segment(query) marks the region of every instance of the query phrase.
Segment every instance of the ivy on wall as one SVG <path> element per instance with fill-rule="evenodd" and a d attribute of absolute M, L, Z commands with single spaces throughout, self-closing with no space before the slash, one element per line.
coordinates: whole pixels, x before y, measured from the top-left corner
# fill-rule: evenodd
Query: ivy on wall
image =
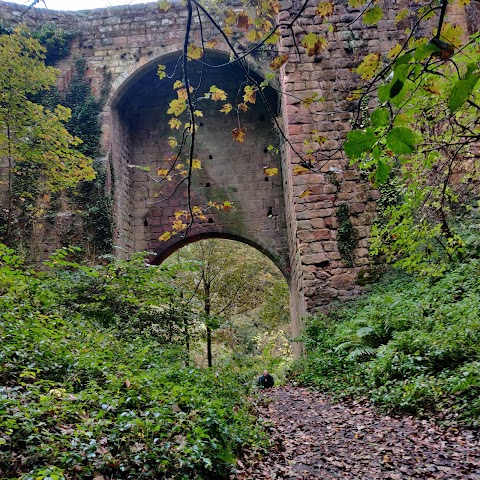
<path fill-rule="evenodd" d="M 350 267 L 353 267 L 354 263 L 354 251 L 357 245 L 358 240 L 356 232 L 350 219 L 349 207 L 347 203 L 340 203 L 336 210 L 336 214 L 339 225 L 337 233 L 337 241 L 340 255 L 345 264 Z"/>

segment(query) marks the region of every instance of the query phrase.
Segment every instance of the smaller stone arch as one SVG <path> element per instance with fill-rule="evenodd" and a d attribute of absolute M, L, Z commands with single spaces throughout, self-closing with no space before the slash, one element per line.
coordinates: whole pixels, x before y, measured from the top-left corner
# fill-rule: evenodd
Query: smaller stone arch
<path fill-rule="evenodd" d="M 267 246 L 262 245 L 258 242 L 250 238 L 236 234 L 221 232 L 209 232 L 190 235 L 183 237 L 173 238 L 168 242 L 166 242 L 155 249 L 150 262 L 154 265 L 159 265 L 175 252 L 188 245 L 202 240 L 211 239 L 223 239 L 237 241 L 248 245 L 259 251 L 270 259 L 277 267 L 283 275 L 288 285 L 290 286 L 290 270 L 288 260 Z"/>

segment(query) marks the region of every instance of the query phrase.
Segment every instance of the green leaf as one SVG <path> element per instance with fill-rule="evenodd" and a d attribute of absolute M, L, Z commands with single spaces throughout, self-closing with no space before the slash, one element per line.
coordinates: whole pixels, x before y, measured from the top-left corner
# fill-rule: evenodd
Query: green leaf
<path fill-rule="evenodd" d="M 372 112 L 371 117 L 372 124 L 374 127 L 378 127 L 387 126 L 390 124 L 390 112 L 385 108 L 378 108 Z"/>
<path fill-rule="evenodd" d="M 429 42 L 424 45 L 418 47 L 415 52 L 413 57 L 415 61 L 420 62 L 434 53 L 439 51 L 439 48 L 435 45 Z"/>
<path fill-rule="evenodd" d="M 381 8 L 379 7 L 374 7 L 369 9 L 364 13 L 363 20 L 366 25 L 375 25 L 383 16 L 383 12 Z"/>
<path fill-rule="evenodd" d="M 377 165 L 377 169 L 375 173 L 375 177 L 374 177 L 376 185 L 385 183 L 387 180 L 389 176 L 391 170 L 391 166 L 387 164 L 387 163 L 380 159 Z"/>
<path fill-rule="evenodd" d="M 410 129 L 406 127 L 394 127 L 388 134 L 386 138 L 386 142 L 387 146 L 393 153 L 398 154 L 409 154 L 414 152 L 416 147 L 416 141 L 414 132 Z"/>
<path fill-rule="evenodd" d="M 461 80 L 456 83 L 452 88 L 448 105 L 451 114 L 452 113 L 459 109 L 468 99 L 480 78 L 480 74 L 475 74 Z"/>
<path fill-rule="evenodd" d="M 352 131 L 347 134 L 347 140 L 344 145 L 344 152 L 352 159 L 360 158 L 362 154 L 370 151 L 378 140 L 378 138 L 375 134 L 373 128 L 369 127 L 365 131 L 357 130 Z"/>

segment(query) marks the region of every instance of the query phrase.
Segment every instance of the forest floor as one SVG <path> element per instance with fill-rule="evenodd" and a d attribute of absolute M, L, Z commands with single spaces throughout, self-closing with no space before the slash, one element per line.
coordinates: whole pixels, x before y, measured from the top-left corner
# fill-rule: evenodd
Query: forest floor
<path fill-rule="evenodd" d="M 480 432 L 438 426 L 432 421 L 407 416 L 395 417 L 378 414 L 367 402 L 334 402 L 326 395 L 303 388 L 285 386 L 264 392 L 260 407 L 260 416 L 268 423 L 272 444 L 271 450 L 261 463 L 257 458 L 245 458 L 238 462 L 237 480 L 310 479 L 341 479 L 360 480 L 389 479 L 396 480 L 419 479 L 461 479 L 480 480 Z"/>

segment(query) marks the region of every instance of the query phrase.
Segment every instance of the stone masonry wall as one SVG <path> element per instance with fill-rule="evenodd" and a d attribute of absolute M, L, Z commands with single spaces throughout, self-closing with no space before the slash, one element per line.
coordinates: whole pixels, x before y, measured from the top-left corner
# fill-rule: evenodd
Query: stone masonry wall
<path fill-rule="evenodd" d="M 333 300 L 358 295 L 362 289 L 355 283 L 359 272 L 369 266 L 368 239 L 378 196 L 354 166 L 350 166 L 341 149 L 342 142 L 350 128 L 354 105 L 346 100 L 349 90 L 361 82 L 353 71 L 368 52 L 386 52 L 401 39 L 405 24 L 395 25 L 394 18 L 397 12 L 410 4 L 407 0 L 387 2 L 386 15 L 377 25 L 366 28 L 358 18 L 360 11 L 348 7 L 346 2 L 335 2 L 332 31 L 324 31 L 329 46 L 319 55 L 312 57 L 297 53 L 294 45 L 299 43 L 304 32 L 319 32 L 326 29 L 314 14 L 317 2 L 312 0 L 294 31 L 296 43 L 289 29 L 283 29 L 280 50 L 290 52 L 290 59 L 281 70 L 280 85 L 285 93 L 281 99 L 281 121 L 294 149 L 301 153 L 304 141 L 314 129 L 329 140 L 315 148 L 319 167 L 317 172 L 295 176 L 292 169 L 301 161 L 292 148 L 285 145 L 282 154 L 282 176 L 265 183 L 261 169 L 262 163 L 272 159 L 264 158 L 263 149 L 271 132 L 258 111 L 247 122 L 247 126 L 254 134 L 241 152 L 239 145 L 226 143 L 231 121 L 214 114 L 205 119 L 197 153 L 205 157 L 204 168 L 195 185 L 195 198 L 204 199 L 214 187 L 233 196 L 239 207 L 233 216 L 212 217 L 217 233 L 236 235 L 277 257 L 279 266 L 284 262 L 291 289 L 291 303 L 295 333 L 301 329 L 301 318 L 306 312 L 325 307 Z M 112 90 L 102 118 L 104 122 L 103 147 L 114 168 L 116 229 L 115 241 L 128 252 L 138 248 L 153 248 L 160 252 L 168 247 L 156 243 L 156 238 L 179 203 L 163 206 L 146 204 L 143 198 L 154 199 L 157 192 L 141 172 L 128 169 L 129 161 L 155 166 L 159 156 L 166 151 L 160 104 L 149 109 L 145 117 L 138 117 L 141 105 L 150 93 L 139 94 L 138 89 L 158 63 L 175 57 L 182 48 L 186 11 L 179 2 L 168 13 L 159 13 L 156 4 L 126 6 L 72 13 L 33 10 L 26 19 L 32 26 L 55 21 L 59 27 L 76 29 L 79 34 L 73 45 L 71 57 L 60 65 L 62 72 L 60 83 L 68 81 L 75 57 L 85 57 L 92 86 L 99 92 L 105 69 L 113 75 Z M 353 267 L 347 267 L 340 256 L 337 241 L 338 222 L 335 211 L 342 202 L 348 204 L 351 220 L 358 238 Z M 18 20 L 24 7 L 0 2 L 0 15 L 8 21 Z M 285 24 L 304 2 L 283 0 L 279 20 Z M 472 29 L 472 20 L 478 12 L 473 10 L 468 20 L 463 9 L 450 11 L 450 21 Z M 325 100 L 306 107 L 299 101 L 315 92 Z M 214 228 L 208 224 L 196 226 L 192 234 L 200 235 Z M 270 206 L 277 219 L 271 220 L 265 212 Z M 263 66 L 259 61 L 254 69 L 261 75 Z M 308 189 L 312 193 L 302 198 L 301 193 Z M 218 52 L 226 51 L 225 45 L 219 44 Z M 206 27 L 206 39 L 213 34 Z"/>

